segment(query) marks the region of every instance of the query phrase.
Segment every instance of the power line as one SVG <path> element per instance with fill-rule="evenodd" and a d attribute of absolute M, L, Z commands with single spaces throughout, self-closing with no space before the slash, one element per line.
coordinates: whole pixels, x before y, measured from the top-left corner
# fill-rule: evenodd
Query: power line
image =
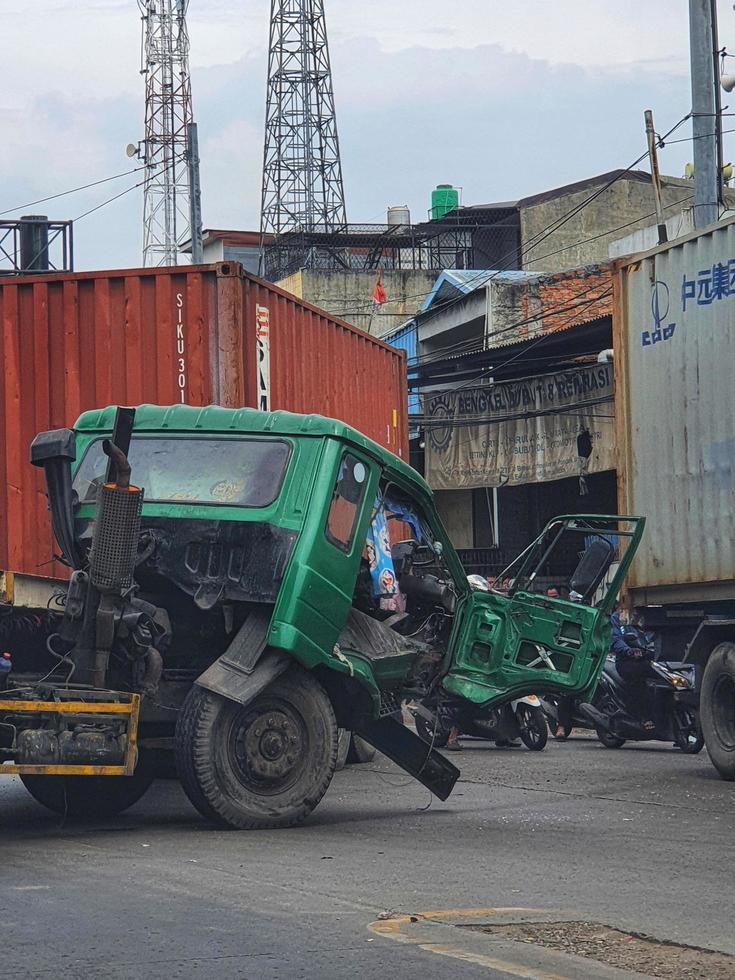
<path fill-rule="evenodd" d="M 594 283 L 572 297 L 572 302 L 565 306 L 552 306 L 534 315 L 520 319 L 495 332 L 488 338 L 493 340 L 523 326 L 529 325 L 550 316 L 557 316 L 563 313 L 572 311 L 590 304 L 606 297 L 611 291 L 610 287 L 605 288 L 601 283 Z M 412 359 L 409 367 L 418 367 L 464 353 L 466 354 L 493 351 L 492 347 L 485 346 L 484 340 L 480 338 L 480 346 L 477 346 L 478 339 L 459 342 L 455 345 L 451 345 Z M 596 290 L 602 290 L 601 294 L 583 302 L 576 302 Z M 550 335 L 559 332 L 558 328 L 549 332 Z M 470 348 L 470 344 L 476 345 Z"/>
<path fill-rule="evenodd" d="M 75 223 L 110 204 L 134 190 L 142 186 L 145 182 L 145 177 L 144 179 L 130 186 L 124 190 L 82 213 L 71 220 Z M 45 243 L 42 248 L 34 257 L 29 264 L 32 265 L 46 247 Z M 136 172 L 145 168 L 136 168 L 132 172 Z"/>
<path fill-rule="evenodd" d="M 558 328 L 542 335 L 534 340 L 515 355 L 499 364 L 485 366 L 476 374 L 449 389 L 436 389 L 438 394 L 442 391 L 454 392 L 467 389 L 475 385 L 492 369 L 496 373 L 501 370 L 505 370 L 510 364 L 527 355 L 529 351 L 551 337 L 555 336 L 565 329 L 565 324 Z M 429 381 L 414 383 L 409 382 L 409 387 L 414 394 L 429 386 L 434 389 L 436 382 Z M 492 355 L 494 348 L 486 348 L 481 352 Z M 588 305 L 601 297 L 595 297 L 579 306 Z M 605 295 L 609 295 L 613 290 L 609 288 Z"/>
<path fill-rule="evenodd" d="M 579 402 L 569 405 L 527 412 L 508 413 L 503 415 L 480 414 L 476 415 L 451 418 L 443 416 L 412 415 L 410 420 L 426 429 L 451 429 L 466 428 L 484 424 L 498 424 L 528 419 L 571 414 L 586 414 L 583 410 L 587 408 L 593 408 L 606 404 L 614 404 L 614 397 L 609 396 L 604 397 L 585 402 Z M 614 415 L 605 415 L 598 417 L 614 419 Z"/>
<path fill-rule="evenodd" d="M 529 351 L 551 337 L 564 330 L 564 325 L 556 330 L 544 333 L 530 343 L 515 355 L 503 362 L 502 366 L 504 370 L 510 364 L 525 356 Z M 613 292 L 611 287 L 604 295 L 609 295 Z M 593 302 L 602 297 L 596 297 L 595 299 L 588 301 L 588 304 Z"/>
<path fill-rule="evenodd" d="M 145 179 L 132 185 L 121 192 L 82 213 L 73 219 L 74 222 L 77 222 L 124 196 L 139 187 L 143 186 Z"/>
<path fill-rule="evenodd" d="M 13 207 L 1 212 L 0 217 L 16 211 L 22 210 L 84 190 L 124 177 L 137 172 L 146 168 L 142 166 L 114 175 L 98 180 L 55 194 L 32 201 L 22 205 Z"/>
<path fill-rule="evenodd" d="M 520 249 L 513 248 L 501 256 L 501 261 L 515 255 L 521 259 L 544 241 L 627 174 L 649 154 L 647 150 L 625 168 L 616 172 L 615 176 L 564 215 L 558 217 L 525 242 L 521 242 Z M 413 317 L 430 317 L 457 303 L 462 302 L 473 289 L 490 282 L 505 271 L 522 271 L 500 266 L 493 270 L 478 270 L 476 275 L 462 283 L 469 291 L 460 296 L 451 298 L 426 311 L 418 311 Z M 654 211 L 615 228 L 565 246 L 533 260 L 536 262 L 614 233 L 655 215 Z M 340 316 L 369 312 L 373 304 L 367 301 L 354 307 L 334 314 Z M 690 118 L 690 114 L 686 114 L 659 141 L 664 140 Z M 418 298 L 424 298 L 430 294 L 432 290 L 402 297 L 401 301 Z M 690 197 L 678 202 L 666 205 L 665 209 L 675 207 Z M 406 316 L 400 313 L 382 313 L 379 315 Z M 688 136 L 684 142 L 694 138 Z M 409 321 L 412 317 L 405 317 Z"/>

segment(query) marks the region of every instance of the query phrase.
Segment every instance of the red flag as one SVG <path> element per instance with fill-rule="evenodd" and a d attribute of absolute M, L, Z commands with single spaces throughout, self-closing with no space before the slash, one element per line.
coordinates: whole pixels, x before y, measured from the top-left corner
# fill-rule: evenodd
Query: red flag
<path fill-rule="evenodd" d="M 387 302 L 387 295 L 382 284 L 382 270 L 379 270 L 376 284 L 373 293 L 373 301 L 377 304 L 381 305 Z"/>

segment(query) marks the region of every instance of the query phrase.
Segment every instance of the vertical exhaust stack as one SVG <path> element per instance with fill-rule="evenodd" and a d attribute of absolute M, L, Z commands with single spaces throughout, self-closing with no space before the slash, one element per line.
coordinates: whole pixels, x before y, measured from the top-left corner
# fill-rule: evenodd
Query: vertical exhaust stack
<path fill-rule="evenodd" d="M 97 508 L 90 559 L 90 576 L 92 585 L 103 594 L 115 593 L 120 595 L 132 586 L 140 527 L 143 498 L 143 490 L 130 484 L 130 465 L 124 453 L 110 439 L 103 442 L 103 450 L 114 464 L 116 475 L 115 482 L 104 483 L 98 490 Z"/>
<path fill-rule="evenodd" d="M 104 484 L 99 488 L 90 560 L 90 576 L 93 587 L 103 594 L 121 594 L 132 586 L 144 491 L 130 484 L 131 469 L 128 457 L 135 416 L 135 409 L 118 407 L 111 439 L 105 439 L 102 446 L 108 461 Z"/>

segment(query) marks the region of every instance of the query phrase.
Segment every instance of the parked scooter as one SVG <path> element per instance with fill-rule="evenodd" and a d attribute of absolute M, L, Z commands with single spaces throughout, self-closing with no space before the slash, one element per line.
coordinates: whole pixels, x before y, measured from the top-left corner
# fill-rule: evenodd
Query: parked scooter
<path fill-rule="evenodd" d="M 671 741 L 684 753 L 697 754 L 705 743 L 699 726 L 697 678 L 695 664 L 675 662 L 658 662 L 653 659 L 653 636 L 633 626 L 626 628 L 625 638 L 629 645 L 644 650 L 653 673 L 645 682 L 646 702 L 646 715 L 653 723 L 653 729 L 646 729 L 641 721 L 631 715 L 626 697 L 630 687 L 617 672 L 614 657 L 608 656 L 592 702 L 579 704 L 579 710 L 591 723 L 603 745 L 609 748 L 619 748 L 628 740 L 648 740 Z"/>
<path fill-rule="evenodd" d="M 546 695 L 540 698 L 542 708 L 546 717 L 549 729 L 555 736 L 560 727 L 559 704 L 559 697 Z M 563 737 L 568 738 L 573 728 L 594 729 L 594 726 L 590 719 L 581 712 L 579 701 L 574 700 L 571 715 L 571 724 L 565 724 L 563 729 L 564 733 Z"/>
<path fill-rule="evenodd" d="M 408 709 L 414 716 L 417 734 L 427 743 L 439 748 L 446 746 L 451 728 L 456 728 L 462 734 L 506 744 L 519 738 L 529 750 L 538 751 L 545 749 L 548 737 L 548 730 L 544 713 L 539 698 L 534 695 L 529 696 L 486 710 L 471 706 L 466 702 L 449 702 L 445 700 L 437 704 L 426 700 Z"/>

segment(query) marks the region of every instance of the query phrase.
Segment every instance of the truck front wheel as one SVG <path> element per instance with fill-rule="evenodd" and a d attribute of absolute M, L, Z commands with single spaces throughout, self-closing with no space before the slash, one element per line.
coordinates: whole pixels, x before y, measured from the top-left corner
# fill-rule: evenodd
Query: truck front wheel
<path fill-rule="evenodd" d="M 153 782 L 153 776 L 146 772 L 136 772 L 131 776 L 63 776 L 21 775 L 21 780 L 30 794 L 40 803 L 54 812 L 65 816 L 92 819 L 111 817 L 127 809 L 141 798 Z"/>
<path fill-rule="evenodd" d="M 723 642 L 714 648 L 709 657 L 703 676 L 700 700 L 700 720 L 706 746 L 712 762 L 722 777 L 728 780 L 735 780 L 735 644 L 731 642 Z"/>
<path fill-rule="evenodd" d="M 176 761 L 182 784 L 192 803 L 206 818 L 236 829 L 252 829 L 290 826 L 304 819 L 320 801 L 331 781 L 337 760 L 338 731 L 332 706 L 324 689 L 311 675 L 296 666 L 277 679 L 260 695 L 244 706 L 195 685 L 189 693 L 180 712 L 176 733 Z"/>

